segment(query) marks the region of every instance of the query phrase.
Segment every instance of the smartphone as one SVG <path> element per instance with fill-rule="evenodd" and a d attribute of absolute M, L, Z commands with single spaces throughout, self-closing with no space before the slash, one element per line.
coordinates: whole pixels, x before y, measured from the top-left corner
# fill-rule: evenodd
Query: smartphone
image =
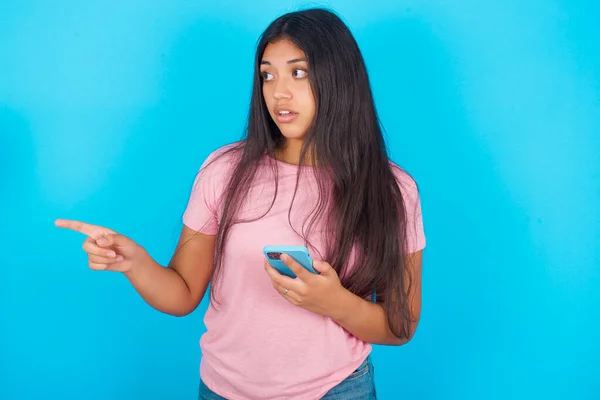
<path fill-rule="evenodd" d="M 318 272 L 314 269 L 312 264 L 313 262 L 308 250 L 305 246 L 265 246 L 263 252 L 272 267 L 279 271 L 282 274 L 294 278 L 296 277 L 295 273 L 289 269 L 289 268 L 280 258 L 281 254 L 286 254 L 290 256 L 311 273 L 318 274 Z"/>

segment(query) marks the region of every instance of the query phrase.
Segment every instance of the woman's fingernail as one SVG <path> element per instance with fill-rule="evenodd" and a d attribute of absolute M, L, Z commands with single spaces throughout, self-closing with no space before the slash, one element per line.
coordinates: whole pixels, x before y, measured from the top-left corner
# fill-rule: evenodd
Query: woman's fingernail
<path fill-rule="evenodd" d="M 116 253 L 114 251 L 110 251 L 106 253 L 108 254 L 107 255 L 112 258 L 116 257 Z"/>
<path fill-rule="evenodd" d="M 97 244 L 100 245 L 106 245 L 108 243 L 106 239 L 102 237 L 97 240 Z"/>
<path fill-rule="evenodd" d="M 119 255 L 118 257 L 117 255 L 116 261 L 119 262 L 123 261 L 123 256 Z"/>

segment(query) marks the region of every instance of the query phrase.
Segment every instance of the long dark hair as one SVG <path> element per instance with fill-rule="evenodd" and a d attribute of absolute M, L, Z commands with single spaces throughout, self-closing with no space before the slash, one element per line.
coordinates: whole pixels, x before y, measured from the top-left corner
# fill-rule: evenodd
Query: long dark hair
<path fill-rule="evenodd" d="M 248 121 L 243 139 L 221 154 L 235 153 L 235 162 L 222 196 L 222 213 L 216 238 L 213 277 L 211 283 L 211 298 L 214 305 L 218 304 L 216 297 L 225 247 L 232 225 L 239 222 L 236 216 L 253 182 L 258 167 L 267 154 L 276 175 L 275 153 L 283 144 L 285 139 L 269 114 L 262 93 L 261 59 L 267 45 L 282 39 L 288 39 L 305 53 L 309 67 L 309 78 L 316 104 L 315 117 L 304 139 L 299 162 L 318 165 L 314 170 L 319 189 L 320 199 L 310 225 L 325 215 L 329 232 L 335 233 L 326 242 L 324 259 L 337 271 L 345 288 L 366 299 L 376 294 L 378 300 L 383 302 L 391 331 L 399 338 L 409 337 L 412 319 L 409 304 L 409 296 L 412 279 L 406 264 L 406 228 L 405 203 L 392 168 L 401 168 L 390 162 L 375 107 L 365 64 L 358 46 L 349 29 L 334 12 L 324 9 L 309 9 L 285 14 L 272 22 L 260 37 L 254 62 L 254 77 Z M 349 264 L 352 249 L 356 250 L 354 266 Z"/>

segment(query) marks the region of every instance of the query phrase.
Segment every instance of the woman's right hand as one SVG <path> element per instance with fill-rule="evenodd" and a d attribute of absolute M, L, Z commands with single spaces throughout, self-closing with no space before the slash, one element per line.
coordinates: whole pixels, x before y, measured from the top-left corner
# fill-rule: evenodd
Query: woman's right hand
<path fill-rule="evenodd" d="M 150 257 L 144 248 L 131 239 L 112 230 L 107 228 L 78 221 L 59 219 L 54 222 L 57 227 L 73 230 L 81 233 L 87 236 L 83 244 L 83 250 L 88 254 L 88 263 L 91 270 L 103 270 L 127 273 L 134 267 L 144 262 Z"/>

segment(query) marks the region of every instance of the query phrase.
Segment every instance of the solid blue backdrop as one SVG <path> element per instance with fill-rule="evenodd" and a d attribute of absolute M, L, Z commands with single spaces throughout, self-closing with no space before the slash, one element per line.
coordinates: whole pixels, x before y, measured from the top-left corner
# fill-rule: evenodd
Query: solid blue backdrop
<path fill-rule="evenodd" d="M 600 7 L 591 2 L 547 1 L 508 2 L 387 0 L 314 2 L 309 4 L 333 6 L 349 24 L 363 50 L 392 157 L 414 175 L 420 185 L 428 246 L 425 252 L 422 320 L 414 339 L 404 347 L 375 347 L 376 381 L 381 399 L 596 399 L 600 394 L 598 379 L 600 302 Z M 122 275 L 88 270 L 81 235 L 53 227 L 55 218 L 72 218 L 107 226 L 138 240 L 163 265 L 175 247 L 183 211 L 196 170 L 211 150 L 240 138 L 248 108 L 254 47 L 261 31 L 279 14 L 308 4 L 289 1 L 46 1 L 4 0 L 0 5 L 0 285 L 0 399 L 196 399 L 199 352 L 206 298 L 196 312 L 184 319 L 163 315 L 145 304 Z"/>

